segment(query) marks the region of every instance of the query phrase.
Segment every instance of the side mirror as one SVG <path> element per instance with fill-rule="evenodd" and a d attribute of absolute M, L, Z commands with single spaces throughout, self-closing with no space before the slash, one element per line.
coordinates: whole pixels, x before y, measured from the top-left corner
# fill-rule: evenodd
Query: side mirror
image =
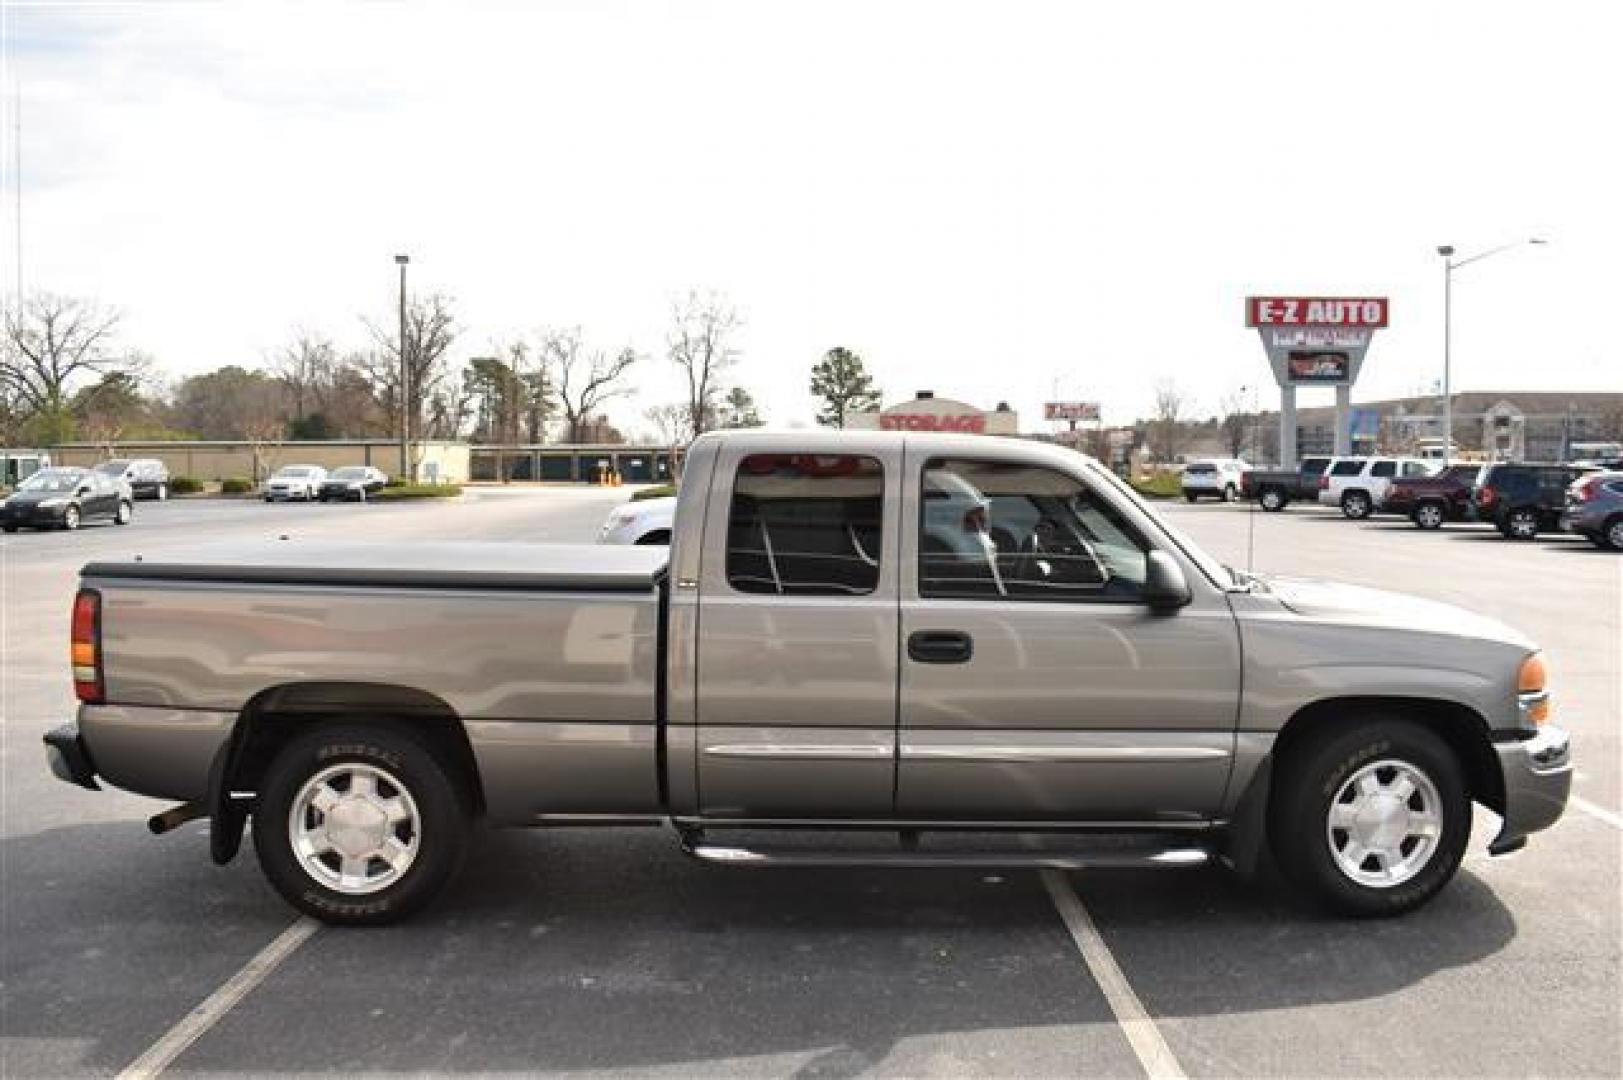
<path fill-rule="evenodd" d="M 1146 555 L 1146 578 L 1141 594 L 1154 614 L 1170 614 L 1191 602 L 1192 595 L 1182 568 L 1175 559 L 1164 551 L 1152 550 Z"/>

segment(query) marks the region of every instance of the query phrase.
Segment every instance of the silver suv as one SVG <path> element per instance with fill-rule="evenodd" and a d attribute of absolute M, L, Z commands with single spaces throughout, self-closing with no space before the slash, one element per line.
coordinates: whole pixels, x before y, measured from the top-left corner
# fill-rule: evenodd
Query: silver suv
<path fill-rule="evenodd" d="M 1623 552 L 1623 472 L 1607 472 L 1581 477 L 1567 487 L 1565 508 L 1560 521 L 1563 531 L 1580 534 L 1602 549 Z"/>

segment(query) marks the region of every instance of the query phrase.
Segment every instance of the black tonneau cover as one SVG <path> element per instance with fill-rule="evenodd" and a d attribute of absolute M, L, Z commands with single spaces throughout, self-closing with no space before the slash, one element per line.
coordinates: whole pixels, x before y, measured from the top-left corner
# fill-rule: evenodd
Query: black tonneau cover
<path fill-rule="evenodd" d="M 669 560 L 667 547 L 451 542 L 363 543 L 289 540 L 208 546 L 167 554 L 162 560 L 147 560 L 136 554 L 126 561 L 98 561 L 86 564 L 81 572 L 86 579 L 131 579 L 233 583 L 527 591 L 643 593 L 656 590 Z"/>

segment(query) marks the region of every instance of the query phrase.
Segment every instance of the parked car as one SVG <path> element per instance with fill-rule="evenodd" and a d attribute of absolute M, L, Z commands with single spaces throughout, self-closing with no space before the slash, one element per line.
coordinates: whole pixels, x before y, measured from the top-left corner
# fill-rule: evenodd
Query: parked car
<path fill-rule="evenodd" d="M 677 501 L 674 495 L 628 502 L 611 510 L 599 533 L 598 542 L 605 544 L 665 545 L 670 543 Z"/>
<path fill-rule="evenodd" d="M 1333 459 L 1320 479 L 1318 502 L 1323 505 L 1340 507 L 1345 517 L 1355 520 L 1366 518 L 1382 504 L 1394 479 L 1423 477 L 1432 475 L 1433 465 L 1419 458 L 1401 457 L 1339 457 Z"/>
<path fill-rule="evenodd" d="M 1597 546 L 1611 551 L 1623 551 L 1623 470 L 1589 474 L 1574 481 L 1567 490 L 1565 507 L 1560 523 L 1563 530 L 1584 536 Z"/>
<path fill-rule="evenodd" d="M 371 466 L 345 466 L 332 471 L 322 481 L 316 494 L 319 502 L 351 500 L 363 501 L 386 486 L 388 477 L 381 471 Z"/>
<path fill-rule="evenodd" d="M 1478 519 L 1495 525 L 1505 538 L 1526 541 L 1534 540 L 1539 533 L 1558 531 L 1561 527 L 1561 517 L 1566 508 L 1566 493 L 1569 486 L 1580 477 L 1598 471 L 1584 466 L 1532 463 L 1492 464 L 1484 470 L 1481 480 L 1473 492 L 1473 506 Z"/>
<path fill-rule="evenodd" d="M 75 784 L 107 783 L 180 804 L 151 819 L 155 833 L 206 815 L 213 858 L 230 861 L 249 819 L 262 869 L 291 905 L 329 923 L 372 924 L 399 919 L 440 893 L 463 856 L 474 817 L 499 825 L 663 824 L 692 857 L 734 867 L 798 865 L 1181 867 L 1221 860 L 1246 873 L 1264 850 L 1304 894 L 1350 914 L 1388 916 L 1421 906 L 1454 876 L 1471 835 L 1473 799 L 1493 809 L 1500 826 L 1489 852 L 1510 853 L 1561 815 L 1573 775 L 1567 737 L 1554 723 L 1543 654 L 1517 630 L 1459 608 L 1368 589 L 1240 574 L 1204 554 L 1099 462 L 1057 446 L 939 432 L 723 432 L 690 444 L 669 547 L 289 541 L 195 550 L 178 559 L 100 559 L 85 566 L 71 621 L 78 720 L 46 736 L 51 769 Z M 971 827 L 984 837 L 969 846 L 937 844 L 933 832 Z M 888 843 L 856 851 L 839 838 L 845 824 Z M 808 842 L 780 843 L 786 824 Z"/>
<path fill-rule="evenodd" d="M 133 520 L 133 495 L 128 484 L 120 478 L 93 470 L 59 467 L 37 471 L 21 483 L 15 492 L 0 502 L 0 527 L 7 533 L 14 533 L 20 528 L 59 528 L 75 531 L 85 521 L 108 520 L 120 526 Z"/>
<path fill-rule="evenodd" d="M 165 463 L 158 459 L 112 459 L 96 466 L 94 471 L 123 480 L 128 484 L 134 497 L 164 501 L 169 497 L 170 473 Z"/>
<path fill-rule="evenodd" d="M 1319 480 L 1332 459 L 1325 456 L 1312 456 L 1301 459 L 1297 470 L 1270 470 L 1248 469 L 1241 474 L 1241 497 L 1255 500 L 1263 510 L 1271 512 L 1283 511 L 1292 501 L 1300 499 L 1315 500 L 1319 489 Z"/>
<path fill-rule="evenodd" d="M 1181 487 L 1184 497 L 1191 503 L 1202 497 L 1212 497 L 1227 502 L 1235 501 L 1239 496 L 1243 474 L 1250 467 L 1241 459 L 1206 459 L 1187 464 L 1182 472 Z"/>
<path fill-rule="evenodd" d="M 1473 516 L 1471 495 L 1484 467 L 1475 463 L 1450 465 L 1430 477 L 1400 477 L 1393 479 L 1379 508 L 1381 512 L 1406 516 L 1420 529 L 1436 529 L 1446 522 L 1468 520 Z"/>
<path fill-rule="evenodd" d="M 318 497 L 323 483 L 328 475 L 324 467 L 313 465 L 289 465 L 281 468 L 266 481 L 263 496 L 266 502 L 285 500 L 315 501 Z"/>

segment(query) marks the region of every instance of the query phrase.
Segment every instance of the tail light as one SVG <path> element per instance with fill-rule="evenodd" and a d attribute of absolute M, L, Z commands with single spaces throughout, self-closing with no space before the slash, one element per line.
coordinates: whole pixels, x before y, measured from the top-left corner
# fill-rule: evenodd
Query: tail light
<path fill-rule="evenodd" d="M 1497 493 L 1491 486 L 1483 485 L 1477 489 L 1476 497 L 1478 505 L 1484 507 L 1490 506 L 1497 500 Z"/>
<path fill-rule="evenodd" d="M 1575 485 L 1573 490 L 1579 502 L 1589 502 L 1596 498 L 1599 482 L 1599 478 L 1588 478 Z"/>
<path fill-rule="evenodd" d="M 1318 489 L 1322 491 L 1329 489 L 1330 484 L 1328 472 L 1324 474 L 1321 474 L 1318 480 Z"/>
<path fill-rule="evenodd" d="M 81 702 L 96 704 L 105 700 L 105 689 L 101 650 L 101 596 L 95 590 L 81 589 L 74 599 L 71 621 L 71 656 L 75 694 Z"/>

